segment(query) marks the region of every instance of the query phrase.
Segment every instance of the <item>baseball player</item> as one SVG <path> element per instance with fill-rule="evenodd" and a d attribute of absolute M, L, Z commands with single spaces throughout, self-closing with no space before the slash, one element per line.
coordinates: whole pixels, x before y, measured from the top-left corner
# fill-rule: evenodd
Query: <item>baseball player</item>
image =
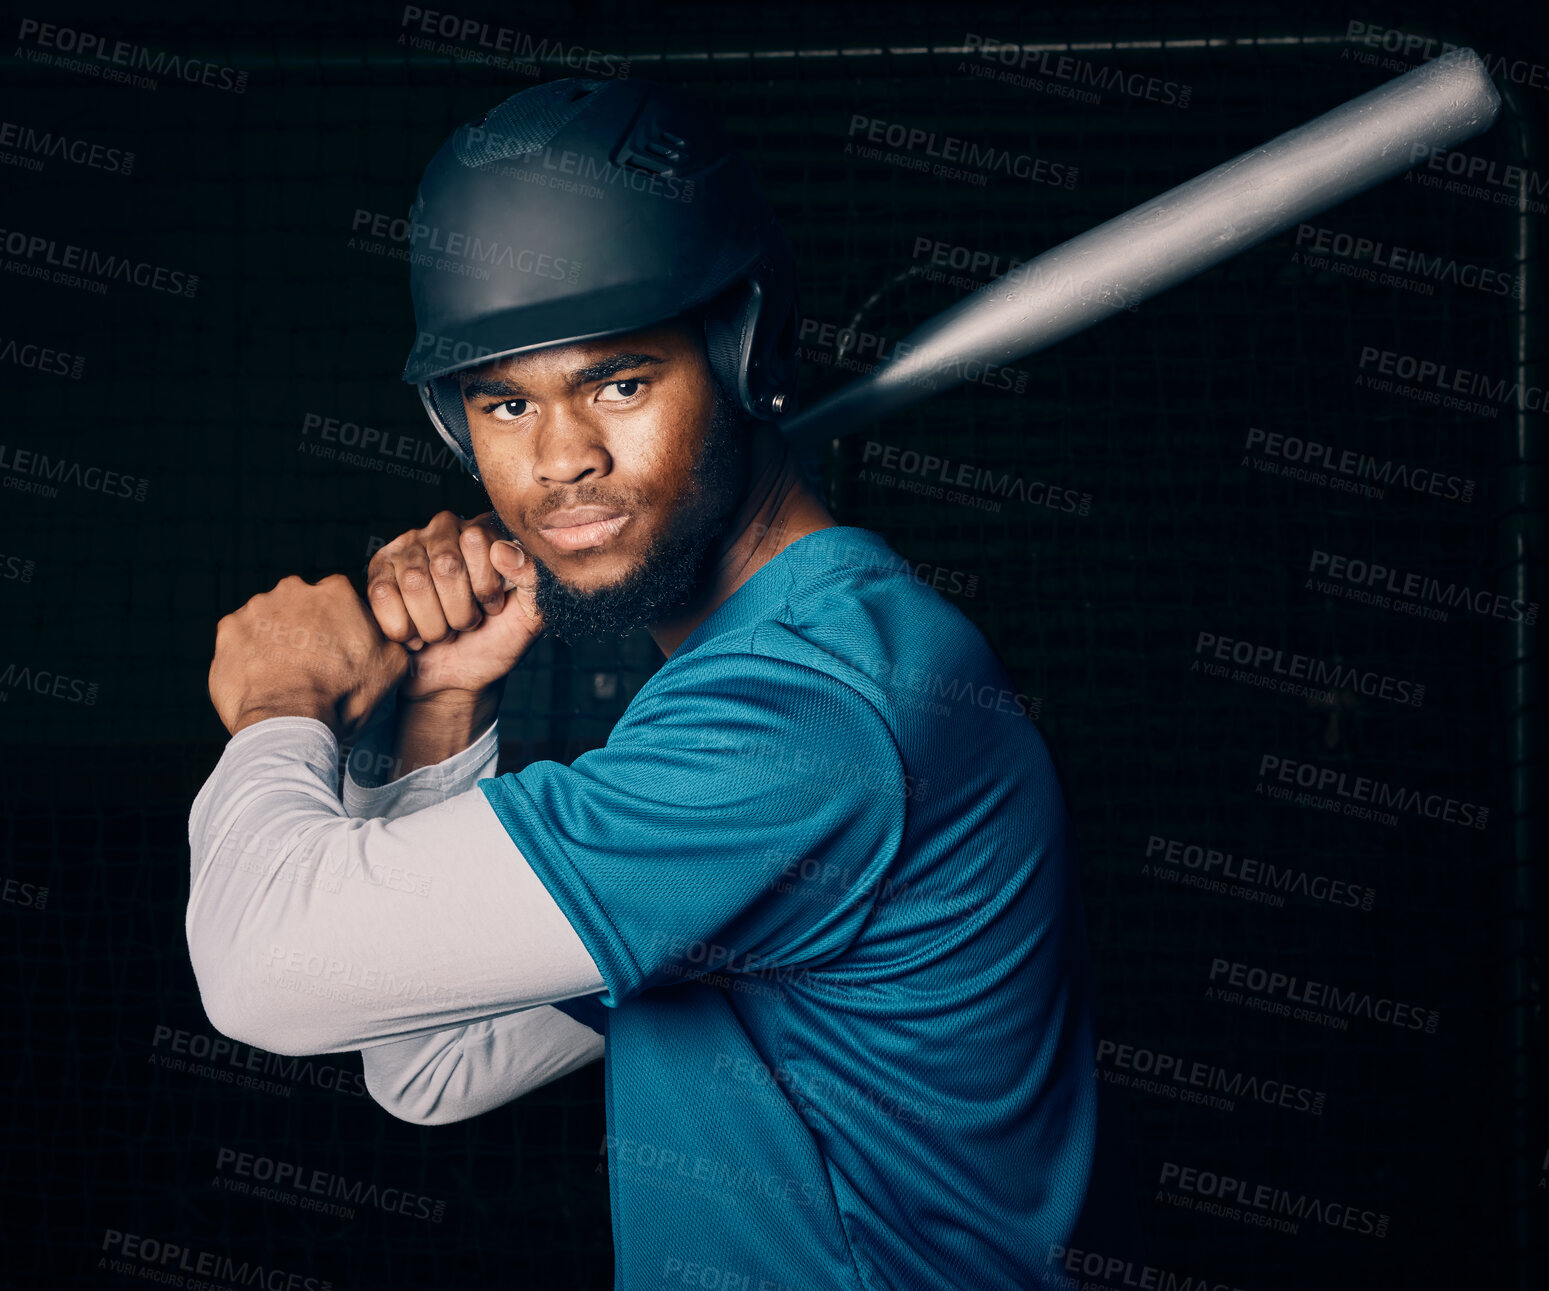
<path fill-rule="evenodd" d="M 793 253 L 747 167 L 693 98 L 650 82 L 565 79 L 526 90 L 453 134 L 426 170 L 414 208 L 411 275 L 418 336 L 406 368 L 438 431 L 486 489 L 493 510 L 470 521 L 445 511 L 376 554 L 364 600 L 344 577 L 284 581 L 219 621 L 209 694 L 232 738 L 190 811 L 189 952 L 209 1018 L 227 1036 L 286 1055 L 362 1050 L 368 1090 L 394 1116 L 429 1126 L 470 1118 L 605 1056 L 609 1173 L 618 1287 L 926 1289 L 1048 1286 L 1090 1194 L 1097 1126 L 1089 979 L 1073 842 L 1059 784 L 1026 704 L 981 634 L 871 531 L 836 523 L 794 463 L 778 424 L 795 406 L 797 321 Z M 598 750 L 497 776 L 497 716 L 504 678 L 545 629 L 569 641 L 643 628 L 666 656 Z M 341 783 L 339 747 L 358 739 Z"/>

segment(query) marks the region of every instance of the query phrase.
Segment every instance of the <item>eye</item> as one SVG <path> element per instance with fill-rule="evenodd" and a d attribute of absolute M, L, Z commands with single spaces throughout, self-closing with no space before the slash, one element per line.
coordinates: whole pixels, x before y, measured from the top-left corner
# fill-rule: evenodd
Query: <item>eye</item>
<path fill-rule="evenodd" d="M 612 382 L 603 387 L 603 391 L 614 389 L 618 390 L 620 396 L 610 399 L 602 398 L 601 402 L 625 402 L 635 397 L 646 382 L 641 378 L 632 378 Z"/>
<path fill-rule="evenodd" d="M 526 410 L 527 400 L 518 398 L 487 406 L 485 412 L 492 415 L 496 421 L 512 421 L 520 418 Z"/>

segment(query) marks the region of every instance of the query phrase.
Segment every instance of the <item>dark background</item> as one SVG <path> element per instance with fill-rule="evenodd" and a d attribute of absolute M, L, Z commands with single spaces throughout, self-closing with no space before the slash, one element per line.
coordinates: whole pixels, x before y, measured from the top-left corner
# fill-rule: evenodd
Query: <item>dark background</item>
<path fill-rule="evenodd" d="M 1022 361 L 1023 393 L 967 385 L 840 442 L 813 463 L 837 520 L 881 532 L 903 556 L 942 570 L 945 594 L 982 629 L 1038 712 L 1076 822 L 1104 1039 L 1325 1094 L 1318 1116 L 1239 1096 L 1232 1111 L 1121 1089 L 1134 1199 L 1154 1269 L 1243 1289 L 1542 1286 L 1544 1197 L 1540 630 L 1455 611 L 1444 624 L 1328 596 L 1306 585 L 1310 552 L 1330 551 L 1442 579 L 1542 596 L 1542 409 L 1483 416 L 1357 386 L 1367 346 L 1543 385 L 1542 215 L 1396 178 L 1313 223 L 1525 278 L 1523 303 L 1443 281 L 1429 295 L 1307 267 L 1291 231 L 1052 350 Z M 0 361 L 0 445 L 146 480 L 143 501 L 63 482 L 56 495 L 0 492 L 0 798 L 3 808 L 5 1285 L 118 1287 L 153 1275 L 98 1268 L 109 1229 L 216 1252 L 350 1288 L 610 1287 L 600 1064 L 476 1120 L 434 1129 L 399 1123 L 362 1095 L 354 1053 L 279 1067 L 242 1045 L 216 1062 L 227 1078 L 184 1068 L 220 1040 L 203 1014 L 184 939 L 188 807 L 225 743 L 204 689 L 217 619 L 286 575 L 360 574 L 373 548 L 445 507 L 471 516 L 487 503 L 446 454 L 399 372 L 414 335 L 403 261 L 349 246 L 357 211 L 404 215 L 424 164 L 455 125 L 565 67 L 495 68 L 399 45 L 403 8 L 388 4 L 27 8 L 5 21 L 2 120 L 135 154 L 129 175 L 67 161 L 0 165 L 0 225 L 200 276 L 193 299 L 115 281 L 105 295 L 0 272 L 0 337 L 82 358 L 78 378 Z M 458 16 L 630 58 L 630 75 L 687 84 L 723 112 L 797 245 L 805 316 L 897 339 L 963 294 L 918 273 L 917 238 L 1015 258 L 1039 252 L 1398 74 L 1355 55 L 1417 63 L 1346 39 L 1352 21 L 1467 44 L 1504 62 L 1502 119 L 1459 152 L 1526 167 L 1549 202 L 1549 38 L 1527 11 L 1424 5 L 1306 7 L 1295 20 L 1251 3 L 1132 6 L 557 5 L 541 12 L 468 2 Z M 595 748 L 661 658 L 644 633 L 584 648 L 542 641 L 511 677 L 503 717 L 503 767 Z M 1254 795 L 1267 752 L 1489 806 L 1485 831 L 1407 815 L 1389 827 Z M 1073 190 L 993 174 L 983 188 L 846 154 L 857 112 L 1078 167 Z M 1205 998 L 1216 957 L 1437 1010 L 1435 1035 L 1356 1018 L 1340 1031 Z M 1476 481 L 1467 505 L 1393 486 L 1377 499 L 1260 473 L 1242 460 L 1249 427 L 1281 432 Z M 1421 707 L 1346 692 L 1327 705 L 1191 671 L 1201 631 L 1423 683 Z M 860 479 L 868 444 L 896 445 L 1092 495 L 1085 517 L 1011 500 L 987 511 Z M 28 60 L 24 16 L 246 71 L 243 93 L 161 79 L 154 91 Z M 1064 48 L 1090 63 L 1190 87 L 1186 109 L 1109 89 L 1095 105 L 967 73 L 964 34 Z M 1153 835 L 1374 889 L 1370 911 L 1292 895 L 1280 907 L 1171 882 L 1145 869 Z M 1383 1238 L 1304 1219 L 1294 1235 L 1179 1208 L 1161 1194 L 1167 1162 L 1389 1216 Z M 444 1202 L 439 1222 L 358 1206 L 348 1220 L 223 1190 L 222 1148 Z M 305 452 L 309 415 L 423 441 L 420 479 Z M 805 350 L 805 404 L 848 379 L 822 347 Z"/>

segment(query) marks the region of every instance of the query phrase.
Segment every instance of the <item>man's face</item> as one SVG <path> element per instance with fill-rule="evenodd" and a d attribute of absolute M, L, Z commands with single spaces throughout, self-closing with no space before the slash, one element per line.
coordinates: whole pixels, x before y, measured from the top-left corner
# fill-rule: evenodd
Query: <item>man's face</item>
<path fill-rule="evenodd" d="M 460 375 L 464 405 L 481 476 L 505 536 L 519 540 L 535 564 L 537 603 L 548 630 L 564 641 L 616 636 L 663 620 L 691 599 L 746 488 L 748 447 L 745 417 L 722 396 L 711 375 L 699 335 L 687 325 L 670 323 L 629 334 L 526 353 Z"/>

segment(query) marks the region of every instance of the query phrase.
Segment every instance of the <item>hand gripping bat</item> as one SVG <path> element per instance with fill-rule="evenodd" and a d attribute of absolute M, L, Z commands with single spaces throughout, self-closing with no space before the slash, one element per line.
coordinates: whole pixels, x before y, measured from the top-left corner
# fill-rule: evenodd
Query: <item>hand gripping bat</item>
<path fill-rule="evenodd" d="M 1500 97 L 1476 52 L 1460 47 L 1027 261 L 931 319 L 898 343 L 893 358 L 782 425 L 793 446 L 843 436 L 964 380 L 976 364 L 1008 365 L 1207 270 L 1285 229 L 1403 172 L 1423 157 L 1477 135 L 1493 124 Z"/>

